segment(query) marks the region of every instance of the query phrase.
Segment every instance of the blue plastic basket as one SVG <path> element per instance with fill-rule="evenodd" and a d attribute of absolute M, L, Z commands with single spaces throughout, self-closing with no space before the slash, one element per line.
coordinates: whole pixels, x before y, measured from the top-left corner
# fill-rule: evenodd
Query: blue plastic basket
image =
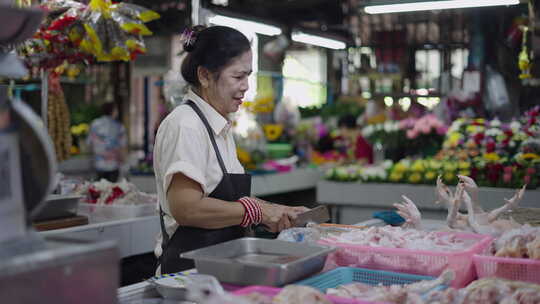
<path fill-rule="evenodd" d="M 356 282 L 373 285 L 392 285 L 396 284 L 403 285 L 416 282 L 423 280 L 431 280 L 435 279 L 434 277 L 401 273 L 387 271 L 348 267 L 338 267 L 338 268 L 295 283 L 298 285 L 304 285 L 316 288 L 324 293 L 329 288 L 335 288 L 341 285 Z M 439 286 L 441 288 L 445 288 L 443 286 Z"/>

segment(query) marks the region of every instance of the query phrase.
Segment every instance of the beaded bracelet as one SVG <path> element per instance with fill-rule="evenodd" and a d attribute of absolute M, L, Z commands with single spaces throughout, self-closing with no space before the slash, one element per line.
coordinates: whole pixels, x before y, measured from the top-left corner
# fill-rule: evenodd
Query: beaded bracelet
<path fill-rule="evenodd" d="M 237 201 L 242 204 L 245 210 L 243 218 L 240 224 L 241 227 L 247 227 L 253 224 L 258 225 L 262 220 L 262 210 L 257 200 L 253 198 L 247 197 L 242 197 Z"/>

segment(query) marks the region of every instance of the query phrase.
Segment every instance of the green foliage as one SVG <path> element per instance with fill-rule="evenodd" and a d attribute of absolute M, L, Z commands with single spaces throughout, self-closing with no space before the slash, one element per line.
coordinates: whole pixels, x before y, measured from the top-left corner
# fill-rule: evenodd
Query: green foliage
<path fill-rule="evenodd" d="M 96 104 L 91 104 L 81 103 L 74 106 L 71 110 L 71 125 L 77 125 L 83 123 L 89 124 L 95 119 L 102 115 L 101 111 L 100 106 Z"/>
<path fill-rule="evenodd" d="M 346 114 L 351 114 L 357 117 L 362 114 L 364 110 L 364 106 L 359 104 L 357 101 L 342 100 L 338 100 L 338 101 L 331 104 L 326 104 L 322 107 L 321 112 L 321 117 L 325 120 L 331 117 L 338 117 L 342 116 Z"/>

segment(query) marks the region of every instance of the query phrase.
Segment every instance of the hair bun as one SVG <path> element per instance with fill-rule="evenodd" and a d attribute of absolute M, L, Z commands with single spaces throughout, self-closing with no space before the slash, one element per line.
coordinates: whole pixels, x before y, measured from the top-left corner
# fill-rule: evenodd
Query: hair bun
<path fill-rule="evenodd" d="M 197 25 L 192 28 L 186 28 L 182 34 L 181 39 L 181 41 L 183 45 L 184 50 L 187 52 L 192 52 L 195 48 L 197 40 L 197 38 L 200 32 L 204 30 L 206 27 L 201 25 Z"/>

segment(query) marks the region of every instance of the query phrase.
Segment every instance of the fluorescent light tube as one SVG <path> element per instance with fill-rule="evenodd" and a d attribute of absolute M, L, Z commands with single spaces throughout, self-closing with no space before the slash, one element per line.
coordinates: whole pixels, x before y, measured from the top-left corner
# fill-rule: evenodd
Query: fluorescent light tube
<path fill-rule="evenodd" d="M 281 34 L 282 30 L 278 27 L 262 23 L 240 19 L 220 15 L 216 15 L 209 18 L 209 22 L 213 24 L 232 27 L 242 31 L 249 31 L 264 35 L 273 36 Z"/>
<path fill-rule="evenodd" d="M 302 32 L 294 32 L 292 35 L 292 39 L 293 41 L 305 43 L 332 49 L 345 49 L 346 45 L 344 42 L 332 39 L 314 35 L 307 34 Z"/>
<path fill-rule="evenodd" d="M 364 9 L 366 13 L 371 14 L 391 13 L 416 11 L 435 10 L 463 8 L 478 7 L 494 6 L 507 5 L 514 5 L 519 4 L 519 0 L 444 0 L 440 1 L 423 1 L 406 3 L 374 5 L 366 6 Z"/>

